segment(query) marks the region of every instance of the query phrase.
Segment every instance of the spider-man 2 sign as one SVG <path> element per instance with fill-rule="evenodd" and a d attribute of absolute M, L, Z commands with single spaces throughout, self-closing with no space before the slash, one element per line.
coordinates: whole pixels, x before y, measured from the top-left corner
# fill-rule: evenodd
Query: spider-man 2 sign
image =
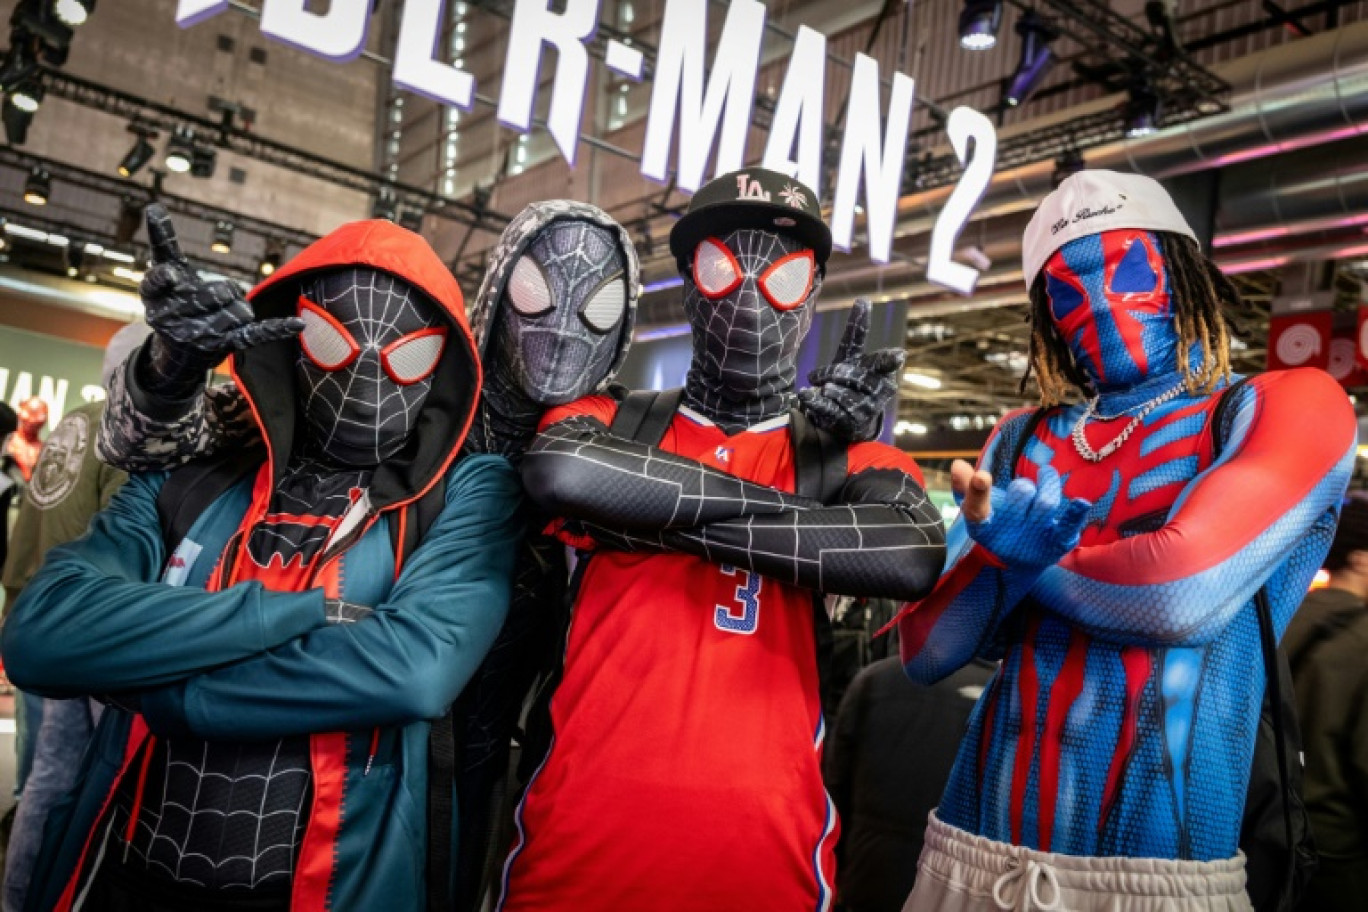
<path fill-rule="evenodd" d="M 716 151 L 715 176 L 743 167 L 767 12 L 760 0 L 732 0 L 710 62 L 707 55 L 708 0 L 667 0 L 661 25 L 640 168 L 642 175 L 662 183 L 668 179 L 671 154 L 677 148 L 674 186 L 691 193 L 703 184 L 708 158 Z M 881 76 L 877 60 L 857 53 L 851 76 L 830 222 L 835 246 L 848 251 L 853 244 L 857 206 L 863 197 L 870 259 L 883 264 L 890 258 L 914 95 L 914 81 L 903 73 L 892 73 L 887 109 L 881 103 Z M 545 0 L 517 0 L 513 13 L 497 111 L 500 123 L 522 133 L 531 129 L 542 51 L 548 45 L 557 52 L 546 126 L 566 161 L 574 165 L 589 77 L 588 44 L 598 31 L 599 0 L 566 0 L 558 12 Z M 805 25 L 795 35 L 788 69 L 775 105 L 762 165 L 797 178 L 822 195 L 827 38 Z M 934 225 L 927 279 L 965 294 L 973 291 L 979 272 L 950 258 L 955 240 L 986 189 L 995 165 L 996 131 L 988 118 L 969 107 L 953 109 L 945 125 L 953 149 L 967 168 Z M 436 51 L 445 20 L 443 0 L 407 0 L 394 57 L 393 81 L 397 86 L 459 109 L 469 109 L 475 100 L 475 76 L 437 58 Z M 365 48 L 373 0 L 332 0 L 325 13 L 311 11 L 309 0 L 263 0 L 260 28 L 265 35 L 336 62 L 352 60 Z M 638 81 L 645 77 L 646 56 L 627 41 L 606 39 L 602 64 L 619 76 Z M 230 7 L 229 0 L 178 0 L 177 23 L 187 28 Z"/>

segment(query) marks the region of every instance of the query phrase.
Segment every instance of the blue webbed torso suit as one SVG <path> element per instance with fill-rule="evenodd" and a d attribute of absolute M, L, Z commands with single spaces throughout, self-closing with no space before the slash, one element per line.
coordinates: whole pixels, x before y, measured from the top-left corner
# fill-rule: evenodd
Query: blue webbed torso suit
<path fill-rule="evenodd" d="M 1221 393 L 1189 392 L 1177 367 L 1178 343 L 1161 245 L 1153 233 L 1125 230 L 1082 237 L 1065 244 L 1044 267 L 1053 318 L 1101 397 L 1082 427 L 1083 447 L 1073 435 L 1088 406 L 1055 408 L 1021 446 L 1029 414 L 1017 413 L 1000 422 L 979 463 L 994 476 L 994 514 L 1009 511 L 1026 478 L 1044 490 L 1060 483 L 1065 508 L 1088 513 L 1076 546 L 1046 542 L 1039 524 L 990 522 L 972 533 L 961 520 L 951 529 L 946 569 L 934 592 L 900 620 L 904 664 L 913 679 L 937 680 L 980 653 L 1002 658 L 1001 667 L 976 708 L 937 816 L 950 825 L 1001 842 L 1072 855 L 1147 857 L 1207 861 L 1235 856 L 1265 676 L 1252 597 L 1266 588 L 1280 637 L 1328 549 L 1355 454 L 1353 411 L 1340 387 L 1322 371 L 1302 370 L 1258 375 L 1232 395 L 1219 454 L 1213 453 L 1212 422 Z M 1097 462 L 1080 451 L 1099 453 L 1141 414 L 1129 437 Z"/>

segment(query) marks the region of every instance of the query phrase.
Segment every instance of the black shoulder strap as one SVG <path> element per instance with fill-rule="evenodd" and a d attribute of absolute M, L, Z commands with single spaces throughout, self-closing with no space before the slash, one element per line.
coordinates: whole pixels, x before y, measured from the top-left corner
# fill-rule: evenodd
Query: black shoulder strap
<path fill-rule="evenodd" d="M 210 457 L 194 461 L 171 472 L 157 495 L 157 512 L 168 557 L 177 548 L 199 516 L 219 497 L 249 473 L 260 466 L 265 459 L 265 448 L 258 444 L 244 447 L 237 447 Z"/>
<path fill-rule="evenodd" d="M 791 411 L 791 443 L 794 454 L 795 476 L 795 494 L 828 503 L 838 494 L 845 482 L 848 470 L 847 447 L 827 432 L 813 424 L 800 409 Z"/>
<path fill-rule="evenodd" d="M 1049 409 L 1040 406 L 1031 412 L 1021 432 L 1014 443 L 1014 447 L 1008 467 L 1010 474 L 1015 477 L 1016 467 L 1040 424 L 1047 417 Z"/>
<path fill-rule="evenodd" d="M 1212 449 L 1213 461 L 1220 456 L 1226 442 L 1224 438 L 1226 424 L 1231 410 L 1238 408 L 1239 398 L 1239 392 L 1249 381 L 1249 377 L 1242 377 L 1223 390 L 1215 408 L 1212 413 L 1211 426 Z"/>
<path fill-rule="evenodd" d="M 672 421 L 682 401 L 682 388 L 663 391 L 640 390 L 626 393 L 619 405 L 609 429 L 613 435 L 654 446 L 662 440 Z"/>
<path fill-rule="evenodd" d="M 1282 803 L 1284 833 L 1287 849 L 1287 868 L 1283 885 L 1284 896 L 1294 883 L 1296 864 L 1292 787 L 1288 751 L 1288 735 L 1284 713 L 1283 679 L 1271 604 L 1265 585 L 1255 593 L 1254 600 L 1265 676 L 1266 704 L 1274 734 L 1276 759 Z M 1239 394 L 1249 378 L 1245 377 L 1229 385 L 1221 394 L 1216 406 L 1213 410 L 1210 429 L 1213 461 L 1220 457 L 1225 444 L 1226 424 L 1233 409 L 1238 408 Z"/>

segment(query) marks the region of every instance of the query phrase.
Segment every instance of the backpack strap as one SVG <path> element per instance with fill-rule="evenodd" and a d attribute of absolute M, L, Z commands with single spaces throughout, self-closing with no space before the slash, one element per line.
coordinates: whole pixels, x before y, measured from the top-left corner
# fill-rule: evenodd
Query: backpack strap
<path fill-rule="evenodd" d="M 1042 407 L 1032 410 L 1015 442 L 1008 467 L 1011 477 L 1015 478 L 1017 466 L 1040 424 L 1048 417 L 1049 409 Z"/>
<path fill-rule="evenodd" d="M 619 404 L 609 430 L 614 435 L 653 446 L 659 444 L 669 427 L 682 401 L 683 389 L 678 388 L 664 391 L 641 390 L 626 393 Z"/>
<path fill-rule="evenodd" d="M 193 461 L 171 472 L 159 492 L 156 501 L 158 517 L 168 558 L 184 539 L 195 522 L 213 502 L 262 464 L 267 456 L 263 445 L 253 445 L 233 448 L 210 457 Z"/>
<path fill-rule="evenodd" d="M 1266 584 L 1255 593 L 1254 600 L 1265 678 L 1265 685 L 1275 742 L 1276 762 L 1282 799 L 1284 834 L 1288 851 L 1281 898 L 1286 898 L 1295 883 L 1297 859 L 1295 849 L 1296 843 L 1293 816 L 1293 789 L 1289 764 L 1287 721 L 1284 717 L 1282 685 L 1286 658 L 1280 654 Z M 1249 377 L 1243 377 L 1223 390 L 1212 413 L 1211 432 L 1213 462 L 1219 458 L 1226 442 L 1226 427 L 1239 403 L 1241 390 L 1248 383 Z"/>

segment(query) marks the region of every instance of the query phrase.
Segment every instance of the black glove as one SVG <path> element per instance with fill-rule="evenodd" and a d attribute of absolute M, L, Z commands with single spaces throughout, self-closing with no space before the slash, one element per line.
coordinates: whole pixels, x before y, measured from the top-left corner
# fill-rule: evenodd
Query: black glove
<path fill-rule="evenodd" d="M 326 598 L 325 603 L 325 617 L 328 623 L 338 624 L 347 623 L 353 623 L 371 614 L 373 609 L 367 606 L 356 604 L 333 598 Z"/>
<path fill-rule="evenodd" d="M 869 441 L 878 436 L 886 407 L 896 396 L 898 389 L 898 375 L 906 355 L 902 349 L 890 348 L 864 354 L 863 349 L 868 332 L 871 306 L 866 299 L 857 299 L 850 312 L 844 334 L 832 363 L 815 369 L 807 376 L 811 387 L 797 391 L 800 406 L 807 417 L 818 427 L 847 442 Z"/>
<path fill-rule="evenodd" d="M 136 378 L 142 390 L 167 400 L 179 401 L 197 394 L 210 370 L 232 352 L 297 335 L 304 325 L 296 316 L 257 321 L 239 286 L 229 281 L 204 281 L 182 255 L 170 217 L 161 204 L 150 204 L 145 212 L 153 263 L 142 280 L 140 292 L 148 323 L 155 331 L 135 363 Z"/>

